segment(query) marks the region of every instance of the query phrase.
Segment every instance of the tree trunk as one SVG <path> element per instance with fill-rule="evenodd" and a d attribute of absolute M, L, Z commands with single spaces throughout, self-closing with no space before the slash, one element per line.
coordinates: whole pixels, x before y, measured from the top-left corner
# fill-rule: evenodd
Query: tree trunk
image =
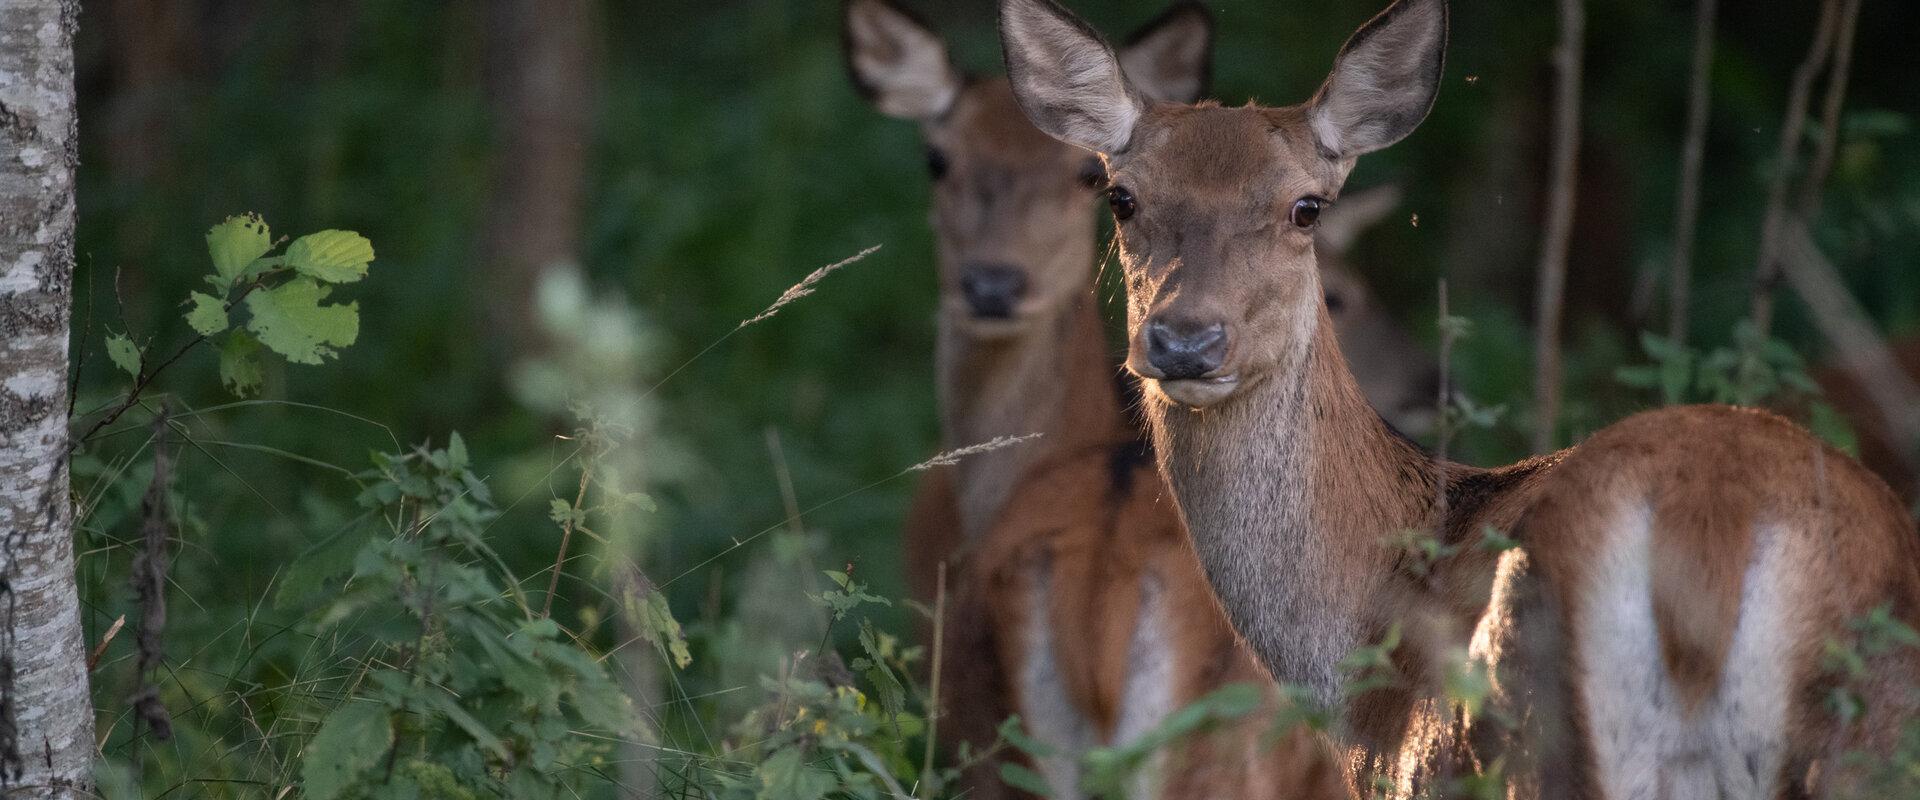
<path fill-rule="evenodd" d="M 487 334 L 496 350 L 510 357 L 536 354 L 544 344 L 530 311 L 541 277 L 556 266 L 568 268 L 577 261 L 586 158 L 591 136 L 593 85 L 591 6 L 587 0 L 494 0 L 489 7 L 487 85 L 494 125 L 493 178 L 482 257 L 490 290 L 481 299 Z"/>
<path fill-rule="evenodd" d="M 72 40 L 78 8 L 73 0 L 7 0 L 0 4 L 0 538 L 0 793 L 12 799 L 92 795 L 93 725 L 76 587 L 67 468 L 67 352 L 75 225 L 74 176 L 76 153 Z"/>
<path fill-rule="evenodd" d="M 1535 391 L 1538 408 L 1532 451 L 1543 454 L 1556 448 L 1562 393 L 1561 319 L 1563 314 L 1567 255 L 1572 232 L 1577 174 L 1577 160 L 1581 136 L 1581 87 L 1584 45 L 1585 0 L 1560 0 L 1560 41 L 1554 53 L 1556 79 L 1551 171 L 1538 273 Z"/>

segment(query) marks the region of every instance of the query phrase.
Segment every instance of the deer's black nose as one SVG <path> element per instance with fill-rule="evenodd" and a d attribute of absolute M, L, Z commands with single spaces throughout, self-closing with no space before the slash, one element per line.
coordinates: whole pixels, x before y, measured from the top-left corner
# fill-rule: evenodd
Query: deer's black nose
<path fill-rule="evenodd" d="M 1227 354 L 1228 338 L 1224 323 L 1177 318 L 1157 318 L 1149 322 L 1147 330 L 1148 362 L 1168 380 L 1192 379 L 1205 376 L 1221 367 Z"/>
<path fill-rule="evenodd" d="M 1024 270 L 1001 264 L 971 264 L 966 266 L 960 280 L 962 291 L 974 316 L 986 319 L 1006 319 L 1013 316 L 1015 308 L 1026 291 L 1027 283 Z"/>

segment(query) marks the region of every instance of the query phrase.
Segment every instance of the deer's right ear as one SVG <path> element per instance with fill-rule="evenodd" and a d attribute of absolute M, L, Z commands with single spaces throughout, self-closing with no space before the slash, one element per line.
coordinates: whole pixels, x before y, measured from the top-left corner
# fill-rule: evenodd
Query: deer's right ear
<path fill-rule="evenodd" d="M 847 0 L 844 6 L 843 41 L 847 66 L 855 87 L 882 113 L 911 120 L 928 121 L 945 115 L 962 89 L 963 79 L 951 63 L 945 43 L 910 13 L 886 0 Z"/>
<path fill-rule="evenodd" d="M 1141 96 L 1129 86 L 1113 50 L 1098 34 L 1051 0 L 1002 0 L 1000 26 L 1010 82 L 1019 105 L 1036 128 L 1062 141 L 1100 153 L 1124 152 L 1145 105 Z"/>

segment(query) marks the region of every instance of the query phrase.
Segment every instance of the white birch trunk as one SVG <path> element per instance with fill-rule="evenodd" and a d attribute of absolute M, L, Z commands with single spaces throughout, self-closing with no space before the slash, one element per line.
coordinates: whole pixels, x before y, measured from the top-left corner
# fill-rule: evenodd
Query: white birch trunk
<path fill-rule="evenodd" d="M 93 725 L 78 605 L 67 472 L 67 363 L 75 220 L 74 183 L 76 152 L 72 41 L 78 7 L 72 0 L 5 0 L 0 3 L 0 793 L 9 798 L 61 798 L 92 795 Z"/>

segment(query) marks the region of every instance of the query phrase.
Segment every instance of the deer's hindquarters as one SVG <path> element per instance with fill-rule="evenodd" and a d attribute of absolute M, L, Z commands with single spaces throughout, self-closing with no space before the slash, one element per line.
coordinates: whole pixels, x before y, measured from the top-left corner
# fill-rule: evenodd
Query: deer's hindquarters
<path fill-rule="evenodd" d="M 1809 775 L 1833 774 L 1845 742 L 1864 743 L 1860 726 L 1835 717 L 1822 703 L 1848 678 L 1834 673 L 1822 658 L 1831 642 L 1843 641 L 1859 620 L 1890 601 L 1909 618 L 1915 585 L 1912 536 L 1886 489 L 1856 464 L 1783 421 L 1758 412 L 1702 407 L 1655 411 L 1624 421 L 1584 444 L 1556 470 L 1521 524 L 1541 581 L 1559 651 L 1532 665 L 1540 694 L 1527 710 L 1536 721 L 1563 720 L 1557 734 L 1576 742 L 1586 791 L 1597 797 L 1771 797 L 1808 790 Z M 1570 708 L 1547 708 L 1540 698 L 1556 698 Z"/>

